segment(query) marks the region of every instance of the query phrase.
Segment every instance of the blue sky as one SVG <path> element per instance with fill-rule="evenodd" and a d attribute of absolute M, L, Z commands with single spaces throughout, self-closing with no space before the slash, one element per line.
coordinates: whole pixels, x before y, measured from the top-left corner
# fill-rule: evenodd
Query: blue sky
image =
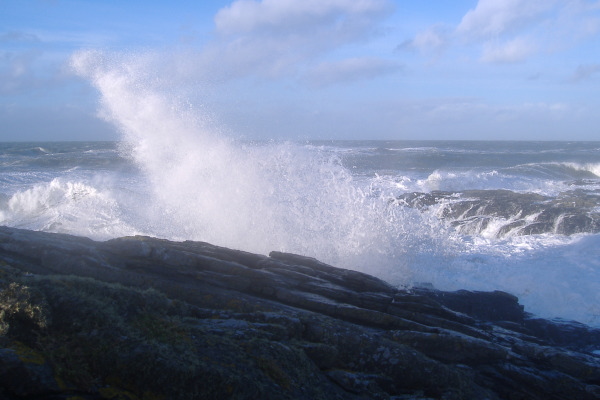
<path fill-rule="evenodd" d="M 160 74 L 164 93 L 184 93 L 190 101 L 213 118 L 230 135 L 249 138 L 306 139 L 463 139 L 600 140 L 600 0 L 475 0 L 471 1 L 345 0 L 129 1 L 0 0 L 0 140 L 100 140 L 120 138 L 115 127 L 97 116 L 99 93 L 86 79 L 75 74 L 70 66 L 73 53 L 94 49 L 132 59 L 153 53 L 152 70 Z"/>

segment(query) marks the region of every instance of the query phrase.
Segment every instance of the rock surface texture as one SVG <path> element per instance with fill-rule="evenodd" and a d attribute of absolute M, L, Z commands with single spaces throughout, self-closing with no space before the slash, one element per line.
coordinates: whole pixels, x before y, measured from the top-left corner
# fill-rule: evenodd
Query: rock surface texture
<path fill-rule="evenodd" d="M 278 252 L 265 256 L 194 242 L 173 242 L 145 237 L 129 237 L 100 242 L 72 236 L 0 227 L 0 399 L 545 399 L 600 399 L 600 332 L 580 324 L 539 319 L 525 313 L 517 298 L 504 292 L 443 292 L 431 289 L 400 290 L 372 276 L 323 264 L 315 259 Z"/>

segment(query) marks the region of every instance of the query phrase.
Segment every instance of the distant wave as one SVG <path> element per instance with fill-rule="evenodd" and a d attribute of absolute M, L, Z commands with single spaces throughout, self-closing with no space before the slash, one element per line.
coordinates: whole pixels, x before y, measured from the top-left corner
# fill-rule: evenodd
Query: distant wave
<path fill-rule="evenodd" d="M 12 147 L 5 147 L 0 149 L 2 156 L 27 156 L 31 157 L 47 155 L 53 152 L 41 146 L 27 147 L 17 146 Z"/>
<path fill-rule="evenodd" d="M 587 163 L 583 164 L 577 163 L 564 163 L 564 165 L 577 171 L 586 171 L 591 173 L 597 177 L 600 177 L 600 163 Z"/>
<path fill-rule="evenodd" d="M 540 174 L 544 174 L 552 177 L 565 178 L 572 178 L 593 177 L 595 178 L 600 177 L 600 163 L 588 163 L 566 162 L 543 162 L 539 163 L 530 163 L 518 165 L 509 169 L 528 170 Z"/>
<path fill-rule="evenodd" d="M 50 151 L 42 147 L 37 147 L 33 149 L 41 153 L 45 154 L 49 154 L 50 152 Z"/>
<path fill-rule="evenodd" d="M 582 233 L 600 233 L 600 214 L 598 210 L 597 203 L 600 192 L 577 190 L 564 192 L 555 197 L 546 196 L 534 193 L 520 193 L 507 190 L 469 190 L 460 192 L 435 191 L 427 193 L 417 192 L 407 193 L 396 198 L 398 204 L 434 213 L 438 218 L 445 221 L 462 234 L 473 235 L 480 235 L 484 237 L 497 238 L 519 235 L 544 234 L 549 233 L 563 235 L 570 235 Z"/>
<path fill-rule="evenodd" d="M 387 148 L 385 149 L 389 151 L 408 152 L 429 152 L 438 151 L 440 150 L 434 147 L 403 147 L 401 148 Z"/>

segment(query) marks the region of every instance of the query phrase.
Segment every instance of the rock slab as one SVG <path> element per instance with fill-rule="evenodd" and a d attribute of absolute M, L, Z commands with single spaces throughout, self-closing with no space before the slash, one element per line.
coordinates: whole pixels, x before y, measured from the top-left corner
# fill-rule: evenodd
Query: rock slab
<path fill-rule="evenodd" d="M 505 292 L 444 292 L 431 289 L 401 290 L 367 274 L 338 268 L 299 255 L 277 252 L 264 256 L 198 242 L 174 242 L 146 237 L 128 237 L 99 242 L 73 236 L 0 227 L 0 399 L 482 399 L 600 399 L 600 331 L 575 322 L 551 321 L 528 315 L 515 297 Z"/>

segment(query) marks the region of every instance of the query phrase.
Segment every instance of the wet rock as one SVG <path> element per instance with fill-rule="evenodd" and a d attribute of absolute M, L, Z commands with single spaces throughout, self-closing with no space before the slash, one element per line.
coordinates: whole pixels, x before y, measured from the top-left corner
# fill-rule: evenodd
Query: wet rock
<path fill-rule="evenodd" d="M 392 385 L 388 377 L 370 374 L 365 374 L 358 372 L 354 372 L 343 370 L 334 369 L 326 372 L 327 376 L 347 392 L 357 394 L 362 394 L 374 399 L 388 399 L 389 397 L 385 390 L 381 388 L 380 383 L 383 383 L 384 388 Z"/>
<path fill-rule="evenodd" d="M 61 388 L 54 376 L 53 370 L 40 353 L 19 342 L 13 341 L 4 344 L 8 347 L 0 348 L 0 398 L 3 393 L 6 396 L 13 395 L 19 398 L 29 398 L 47 396 L 60 393 Z"/>
<path fill-rule="evenodd" d="M 441 292 L 428 287 L 402 291 L 370 275 L 333 267 L 308 257 L 276 252 L 267 257 L 197 242 L 173 242 L 145 237 L 129 237 L 100 242 L 70 236 L 0 227 L 0 398 L 15 399 L 37 398 L 218 399 L 567 399 L 600 399 L 600 331 L 575 322 L 542 320 L 526 313 L 516 297 L 504 292 Z M 435 202 L 439 199 L 414 197 L 413 201 Z"/>
<path fill-rule="evenodd" d="M 530 316 L 524 320 L 524 327 L 536 337 L 543 339 L 547 343 L 557 346 L 579 350 L 584 350 L 591 352 L 600 350 L 600 330 L 591 328 L 575 321 L 555 320 L 549 320 L 537 318 Z"/>
<path fill-rule="evenodd" d="M 524 307 L 518 303 L 518 298 L 508 293 L 500 291 L 487 292 L 461 290 L 453 292 L 429 291 L 426 294 L 451 310 L 460 312 L 477 319 L 487 321 L 510 321 L 522 324 L 524 320 Z"/>
<path fill-rule="evenodd" d="M 411 347 L 434 359 L 445 362 L 459 363 L 464 364 L 488 364 L 507 359 L 510 355 L 510 351 L 504 347 L 481 339 L 478 339 L 450 331 L 442 332 L 433 334 L 420 332 L 408 331 L 395 331 L 390 333 L 389 337 L 393 340 Z"/>

